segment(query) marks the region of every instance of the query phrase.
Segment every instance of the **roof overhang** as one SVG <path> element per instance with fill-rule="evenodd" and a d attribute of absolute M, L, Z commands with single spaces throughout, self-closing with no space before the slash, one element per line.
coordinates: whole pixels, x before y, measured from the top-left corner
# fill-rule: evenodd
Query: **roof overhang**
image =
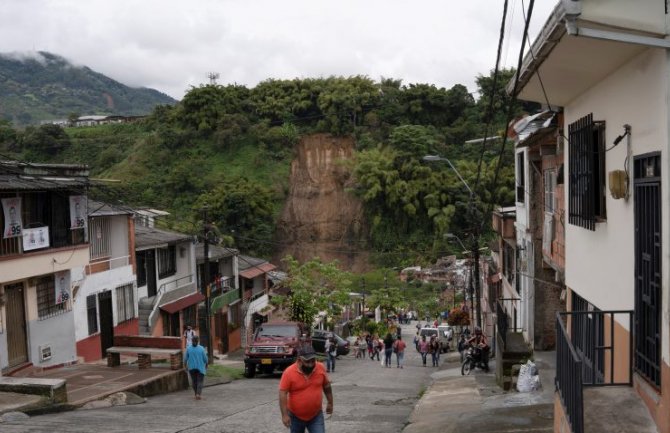
<path fill-rule="evenodd" d="M 620 28 L 613 28 L 581 19 L 574 11 L 567 11 L 560 2 L 550 16 L 532 47 L 532 53 L 527 54 L 518 73 L 519 81 L 516 93 L 519 99 L 544 103 L 548 100 L 552 106 L 564 106 L 593 86 L 629 60 L 649 47 L 670 48 L 670 42 L 661 35 L 634 31 L 623 32 Z M 516 74 L 507 86 L 508 93 L 513 94 Z M 546 98 L 542 89 L 542 83 L 546 91 Z"/>
<path fill-rule="evenodd" d="M 239 276 L 248 279 L 252 279 L 263 274 L 276 269 L 276 266 L 270 263 L 262 263 L 264 264 L 257 265 L 243 271 L 240 271 Z"/>
<path fill-rule="evenodd" d="M 198 304 L 206 299 L 204 295 L 200 293 L 193 293 L 184 297 L 165 304 L 159 306 L 160 309 L 170 314 L 173 314 L 186 308 Z"/>

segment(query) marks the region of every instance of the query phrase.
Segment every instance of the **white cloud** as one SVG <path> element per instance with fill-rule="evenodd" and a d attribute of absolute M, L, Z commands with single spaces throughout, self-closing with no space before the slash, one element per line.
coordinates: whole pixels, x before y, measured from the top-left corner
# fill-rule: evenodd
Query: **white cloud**
<path fill-rule="evenodd" d="M 491 0 L 471 0 L 464 2 L 429 0 L 414 2 L 395 0 L 287 0 L 280 2 L 273 0 L 204 0 L 187 2 L 178 0 L 87 0 L 22 0 L 5 2 L 0 10 L 0 52 L 48 51 L 107 75 L 128 85 L 152 87 L 178 98 L 191 86 L 206 82 L 208 71 L 220 72 L 220 83 L 238 83 L 252 86 L 268 78 L 316 77 L 334 75 L 366 75 L 376 80 L 383 76 L 403 79 L 404 83 L 425 82 L 447 87 L 460 83 L 473 90 L 476 74 L 486 74 L 494 67 L 503 2 Z M 522 28 L 521 1 L 511 0 L 514 11 L 506 64 L 515 65 Z M 552 8 L 552 2 L 537 2 L 531 34 L 536 34 Z"/>

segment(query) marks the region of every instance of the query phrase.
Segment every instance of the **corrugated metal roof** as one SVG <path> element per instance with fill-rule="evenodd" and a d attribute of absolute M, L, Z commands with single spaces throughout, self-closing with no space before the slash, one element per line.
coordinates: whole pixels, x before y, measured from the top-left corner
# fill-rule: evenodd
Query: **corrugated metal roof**
<path fill-rule="evenodd" d="M 109 216 L 120 215 L 128 215 L 134 213 L 132 209 L 112 205 L 89 199 L 88 202 L 88 216 L 93 217 Z"/>
<path fill-rule="evenodd" d="M 210 260 L 214 260 L 222 258 L 230 257 L 238 254 L 238 251 L 236 249 L 228 248 L 210 244 L 209 249 L 209 255 Z M 204 244 L 200 243 L 196 246 L 196 260 L 200 262 L 200 261 L 204 261 L 205 256 L 204 253 Z"/>
<path fill-rule="evenodd" d="M 240 277 L 248 279 L 252 279 L 258 276 L 273 270 L 277 268 L 275 265 L 266 262 L 248 269 L 239 272 Z"/>
<path fill-rule="evenodd" d="M 549 129 L 553 129 L 555 126 L 555 113 L 550 111 L 545 111 L 529 116 L 527 116 L 517 121 L 513 126 L 514 131 L 517 133 L 517 146 L 523 146 L 525 141 L 537 133 Z"/>
<path fill-rule="evenodd" d="M 164 230 L 153 227 L 147 227 L 139 225 L 135 225 L 135 244 L 137 249 L 141 249 L 166 244 L 193 239 L 191 235 Z"/>
<path fill-rule="evenodd" d="M 0 190 L 5 191 L 19 191 L 42 190 L 60 190 L 69 189 L 73 190 L 86 188 L 89 183 L 87 179 L 82 177 L 76 178 L 44 177 L 45 178 L 10 175 L 0 175 Z"/>
<path fill-rule="evenodd" d="M 244 255 L 238 255 L 238 266 L 239 272 L 262 264 L 267 263 L 267 260 L 262 259 Z"/>

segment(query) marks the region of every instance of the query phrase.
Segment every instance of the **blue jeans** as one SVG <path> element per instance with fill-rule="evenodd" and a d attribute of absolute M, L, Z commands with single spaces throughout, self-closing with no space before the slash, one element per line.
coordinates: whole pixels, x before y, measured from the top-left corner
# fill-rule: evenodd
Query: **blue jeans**
<path fill-rule="evenodd" d="M 392 348 L 387 348 L 389 349 L 385 349 L 385 358 L 384 362 L 385 366 L 391 367 L 392 355 Z"/>
<path fill-rule="evenodd" d="M 420 352 L 422 359 L 423 365 L 425 366 L 426 364 L 427 352 Z"/>
<path fill-rule="evenodd" d="M 432 359 L 432 365 L 434 366 L 438 366 L 439 362 L 439 352 L 433 352 L 431 353 Z"/>
<path fill-rule="evenodd" d="M 404 362 L 404 351 L 402 351 L 396 353 L 397 363 L 397 367 L 399 367 L 403 366 Z"/>
<path fill-rule="evenodd" d="M 193 369 L 189 371 L 192 383 L 192 387 L 196 396 L 201 395 L 204 380 L 204 376 L 198 369 Z"/>
<path fill-rule="evenodd" d="M 321 410 L 315 417 L 308 421 L 304 421 L 298 418 L 290 412 L 289 413 L 291 420 L 290 433 L 305 433 L 305 428 L 310 433 L 325 433 L 325 425 L 323 413 Z"/>
<path fill-rule="evenodd" d="M 335 364 L 336 356 L 334 356 L 327 354 L 326 359 L 326 364 L 327 370 L 328 372 L 333 371 L 334 373 L 335 369 Z"/>

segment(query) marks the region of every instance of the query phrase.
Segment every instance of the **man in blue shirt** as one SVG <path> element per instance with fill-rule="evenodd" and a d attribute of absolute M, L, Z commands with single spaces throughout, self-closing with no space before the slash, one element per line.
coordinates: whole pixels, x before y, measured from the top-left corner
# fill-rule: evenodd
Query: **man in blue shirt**
<path fill-rule="evenodd" d="M 184 357 L 185 368 L 189 371 L 196 400 L 200 400 L 206 369 L 208 362 L 208 357 L 204 347 L 199 345 L 199 336 L 192 336 L 192 344 L 187 347 Z"/>

